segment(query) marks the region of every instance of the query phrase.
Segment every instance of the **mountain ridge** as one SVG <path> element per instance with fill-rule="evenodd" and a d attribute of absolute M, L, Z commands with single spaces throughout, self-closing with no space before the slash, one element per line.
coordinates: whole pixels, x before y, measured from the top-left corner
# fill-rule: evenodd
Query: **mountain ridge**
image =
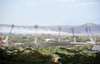
<path fill-rule="evenodd" d="M 75 32 L 84 31 L 85 31 L 85 27 L 87 26 L 91 26 L 90 27 L 91 30 L 100 31 L 100 25 L 99 24 L 89 23 L 85 23 L 87 24 L 79 25 L 74 25 L 76 26 L 73 25 Z M 49 29 L 54 31 L 58 31 L 58 26 L 40 26 L 41 29 L 46 29 L 44 28 Z M 67 26 L 60 26 L 63 28 L 61 30 L 64 32 L 71 32 L 70 28 L 72 27 L 69 25 L 65 25 Z"/>
<path fill-rule="evenodd" d="M 100 31 L 100 24 L 88 23 L 82 25 L 73 25 L 74 28 L 74 32 L 76 32 L 76 33 L 80 33 L 81 31 L 85 31 L 85 28 L 86 26 L 90 26 L 91 31 Z M 19 33 L 20 32 L 20 33 L 34 33 L 35 31 L 33 26 L 24 26 L 22 27 L 22 26 L 19 26 L 19 27 L 15 25 L 14 29 L 13 29 L 13 31 L 12 31 L 13 33 Z M 54 33 L 54 32 L 56 33 L 57 32 L 59 31 L 58 26 L 39 26 L 37 30 L 40 33 Z M 72 27 L 72 25 L 67 25 L 66 26 L 65 25 L 64 26 L 63 25 L 61 26 L 62 28 L 61 28 L 61 32 L 68 32 L 71 33 L 71 27 Z M 1 31 L 0 32 L 9 32 L 11 28 L 11 26 L 10 27 L 7 27 L 7 26 L 5 27 L 5 26 L 1 26 L 1 24 L 0 24 L 0 29 Z M 20 27 L 20 28 L 19 27 Z"/>

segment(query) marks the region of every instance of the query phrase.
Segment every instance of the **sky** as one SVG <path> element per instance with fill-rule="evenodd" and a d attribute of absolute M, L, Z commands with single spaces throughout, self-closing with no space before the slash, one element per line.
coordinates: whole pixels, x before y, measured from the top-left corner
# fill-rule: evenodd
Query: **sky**
<path fill-rule="evenodd" d="M 31 26 L 36 24 L 42 26 L 52 26 L 56 25 L 54 26 L 61 25 L 81 25 L 87 23 L 91 23 L 100 24 L 100 0 L 0 0 L 0 24 L 9 24 L 20 25 L 24 26 L 29 25 L 27 26 L 31 25 Z"/>

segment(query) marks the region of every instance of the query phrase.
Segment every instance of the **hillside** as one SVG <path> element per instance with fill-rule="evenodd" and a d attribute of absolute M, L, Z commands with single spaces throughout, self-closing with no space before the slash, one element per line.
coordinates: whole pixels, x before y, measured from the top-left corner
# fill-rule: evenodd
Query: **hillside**
<path fill-rule="evenodd" d="M 100 31 L 100 25 L 98 24 L 88 23 L 86 24 L 74 26 L 74 27 L 75 32 L 85 31 L 85 26 L 90 26 L 91 30 L 96 31 Z M 58 26 L 40 26 L 41 29 L 50 30 L 54 31 L 58 31 Z M 62 27 L 62 31 L 65 32 L 71 32 L 70 28 L 72 27 L 70 26 L 60 26 Z"/>
<path fill-rule="evenodd" d="M 84 24 L 78 27 L 76 27 L 76 30 L 80 31 L 84 31 L 85 30 L 85 26 L 90 26 L 90 29 L 93 31 L 100 31 L 100 26 L 96 24 L 90 23 L 86 23 L 88 24 Z"/>
<path fill-rule="evenodd" d="M 93 31 L 100 31 L 100 24 L 87 23 L 87 24 L 80 25 L 76 25 L 72 26 L 74 27 L 74 32 L 78 33 L 76 32 L 80 33 L 81 31 L 85 31 L 85 27 L 88 26 L 90 26 L 92 32 Z M 12 32 L 15 33 L 34 33 L 35 31 L 33 26 L 16 26 L 16 24 Z M 37 33 L 53 33 L 56 32 L 54 33 L 58 32 L 58 26 L 39 26 L 37 31 L 39 32 Z M 0 29 L 1 31 L 0 32 L 9 32 L 11 28 L 12 27 L 8 27 L 8 25 L 2 25 L 4 24 L 0 25 Z M 69 32 L 70 34 L 71 30 L 70 28 L 72 27 L 69 25 L 65 25 L 67 26 L 60 26 L 62 27 L 61 31 L 64 32 Z"/>

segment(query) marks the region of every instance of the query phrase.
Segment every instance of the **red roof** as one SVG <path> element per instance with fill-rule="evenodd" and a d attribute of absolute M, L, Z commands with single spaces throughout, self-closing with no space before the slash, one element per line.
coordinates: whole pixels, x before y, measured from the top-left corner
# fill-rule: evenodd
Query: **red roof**
<path fill-rule="evenodd" d="M 11 43 L 11 45 L 14 45 L 16 43 Z"/>
<path fill-rule="evenodd" d="M 4 43 L 0 43 L 0 45 L 4 45 Z"/>
<path fill-rule="evenodd" d="M 45 43 L 48 44 L 72 44 L 70 43 Z"/>

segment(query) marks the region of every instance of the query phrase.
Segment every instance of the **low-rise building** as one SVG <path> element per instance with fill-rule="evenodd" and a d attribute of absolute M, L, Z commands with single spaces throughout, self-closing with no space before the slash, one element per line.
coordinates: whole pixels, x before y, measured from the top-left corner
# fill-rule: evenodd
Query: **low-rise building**
<path fill-rule="evenodd" d="M 92 52 L 93 53 L 95 53 L 100 52 L 100 45 L 93 45 Z"/>
<path fill-rule="evenodd" d="M 48 42 L 48 41 L 52 40 L 56 40 L 52 38 L 47 38 L 49 39 L 43 39 Z"/>

